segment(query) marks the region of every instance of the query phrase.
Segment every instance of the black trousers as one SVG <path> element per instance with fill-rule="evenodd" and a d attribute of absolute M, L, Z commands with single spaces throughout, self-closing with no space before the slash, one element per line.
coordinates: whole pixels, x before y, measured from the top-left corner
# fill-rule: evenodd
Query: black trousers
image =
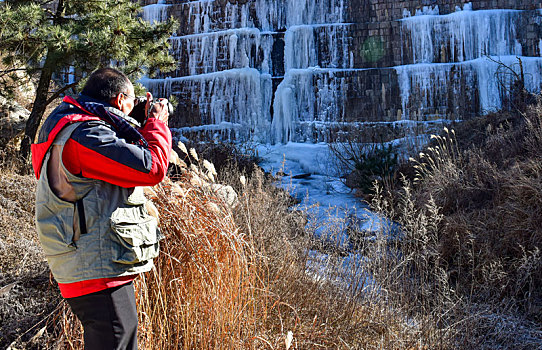
<path fill-rule="evenodd" d="M 78 297 L 66 299 L 73 312 L 82 323 L 84 330 L 84 340 L 85 350 L 122 350 L 126 349 L 137 350 L 137 332 L 138 322 L 133 283 L 131 281 L 129 284 Z"/>

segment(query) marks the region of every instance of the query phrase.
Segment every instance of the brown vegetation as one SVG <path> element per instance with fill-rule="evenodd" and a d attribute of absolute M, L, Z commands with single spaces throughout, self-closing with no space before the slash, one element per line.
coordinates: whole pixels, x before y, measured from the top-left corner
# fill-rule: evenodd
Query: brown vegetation
<path fill-rule="evenodd" d="M 542 165 L 542 104 L 527 109 L 525 113 L 500 113 L 466 122 L 457 126 L 457 131 L 445 131 L 444 135 L 433 137 L 433 141 L 417 158 L 402 168 L 403 177 L 398 177 L 396 184 L 379 190 L 373 202 L 374 208 L 395 219 L 401 228 L 401 239 L 387 245 L 391 262 L 386 258 L 380 259 L 380 267 L 385 276 L 376 274 L 377 279 L 394 292 L 396 302 L 401 305 L 412 305 L 409 309 L 416 314 L 433 315 L 436 324 L 454 347 L 467 349 L 496 348 L 531 349 L 542 347 L 542 335 L 540 331 L 542 306 Z"/>
<path fill-rule="evenodd" d="M 14 349 L 21 343 L 26 344 L 26 348 L 31 348 L 42 342 L 46 334 L 46 320 L 56 308 L 60 300 L 58 292 L 55 287 L 50 281 L 49 270 L 37 241 L 34 224 L 34 200 L 35 180 L 29 176 L 20 176 L 8 170 L 0 169 L 0 348 L 7 348 L 11 343 Z"/>
<path fill-rule="evenodd" d="M 260 170 L 255 170 L 252 177 L 240 182 L 239 173 L 231 174 L 231 179 L 241 184 L 236 208 L 230 208 L 212 192 L 193 184 L 193 173 L 186 172 L 175 182 L 167 181 L 156 187 L 154 200 L 161 214 L 161 228 L 166 237 L 162 245 L 162 252 L 156 263 L 156 269 L 139 278 L 136 283 L 140 318 L 140 349 L 269 349 L 366 348 L 406 349 L 424 343 L 424 336 L 419 329 L 406 323 L 404 314 L 383 305 L 374 304 L 361 298 L 366 289 L 362 282 L 365 278 L 358 263 L 343 263 L 340 257 L 329 254 L 317 254 L 307 249 L 314 244 L 309 235 L 304 235 L 304 221 L 296 211 L 289 210 L 292 201 L 285 192 L 276 190 Z M 59 337 L 54 346 L 66 349 L 81 349 L 80 326 L 65 308 L 57 332 Z"/>

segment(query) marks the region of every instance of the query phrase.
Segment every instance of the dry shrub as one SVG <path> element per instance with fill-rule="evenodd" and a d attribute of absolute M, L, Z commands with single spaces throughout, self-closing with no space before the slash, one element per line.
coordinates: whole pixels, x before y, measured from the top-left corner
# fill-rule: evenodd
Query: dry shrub
<path fill-rule="evenodd" d="M 368 269 L 379 285 L 383 301 L 391 308 L 400 310 L 415 322 L 420 330 L 420 338 L 432 349 L 534 349 L 542 345 L 542 334 L 537 323 L 529 320 L 509 299 L 503 299 L 501 292 L 511 279 L 505 271 L 503 261 L 496 262 L 482 261 L 486 256 L 475 247 L 471 222 L 463 222 L 462 227 L 456 226 L 457 232 L 465 236 L 465 243 L 458 254 L 457 247 L 446 246 L 450 243 L 440 237 L 449 219 L 440 212 L 441 210 L 431 198 L 420 208 L 416 202 L 415 192 L 410 183 L 406 182 L 401 196 L 395 198 L 392 203 L 379 187 L 373 203 L 375 210 L 395 215 L 399 228 L 392 227 L 383 230 L 394 234 L 378 236 L 374 241 L 365 243 L 364 250 L 368 260 Z M 533 287 L 533 275 L 540 269 L 539 256 L 532 254 L 515 261 L 521 265 L 521 285 Z M 453 266 L 446 260 L 452 252 L 461 263 Z"/>
<path fill-rule="evenodd" d="M 532 107 L 525 113 L 494 115 L 485 120 L 477 120 L 457 129 L 457 135 L 446 130 L 443 136 L 434 137 L 433 143 L 415 160 L 411 162 L 410 178 L 402 178 L 402 185 L 380 191 L 372 206 L 379 211 L 394 218 L 400 226 L 400 239 L 387 244 L 376 261 L 382 273 L 374 275 L 384 288 L 392 291 L 393 302 L 402 305 L 417 315 L 431 315 L 449 344 L 457 348 L 503 348 L 526 349 L 540 347 L 542 340 L 540 329 L 542 310 L 542 196 L 542 105 Z M 475 142 L 464 142 L 473 135 Z M 473 130 L 472 125 L 479 125 L 481 129 Z"/>

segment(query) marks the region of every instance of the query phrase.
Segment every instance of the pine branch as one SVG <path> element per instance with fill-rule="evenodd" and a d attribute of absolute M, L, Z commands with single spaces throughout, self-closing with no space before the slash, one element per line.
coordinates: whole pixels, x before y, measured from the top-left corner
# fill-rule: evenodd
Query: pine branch
<path fill-rule="evenodd" d="M 42 10 L 47 14 L 48 14 L 49 18 L 55 17 L 54 16 L 54 14 L 51 10 L 47 9 Z"/>

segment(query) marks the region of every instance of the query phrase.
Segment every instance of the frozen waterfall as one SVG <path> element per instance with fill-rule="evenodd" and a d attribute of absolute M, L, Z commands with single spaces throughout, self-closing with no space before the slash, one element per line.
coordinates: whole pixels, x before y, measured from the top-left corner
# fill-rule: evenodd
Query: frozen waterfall
<path fill-rule="evenodd" d="M 314 141 L 327 139 L 324 132 L 315 137 L 314 122 L 334 120 L 336 115 L 341 113 L 342 88 L 344 83 L 334 77 L 334 69 L 351 69 L 352 63 L 346 29 L 349 24 L 343 23 L 344 9 L 344 0 L 258 0 L 243 4 L 234 4 L 227 2 L 223 7 L 215 1 L 192 1 L 179 4 L 187 15 L 189 33 L 171 37 L 172 51 L 178 60 L 186 63 L 175 72 L 176 78 L 145 79 L 141 81 L 152 91 L 165 96 L 181 93 L 190 99 L 201 117 L 199 122 L 207 126 L 180 127 L 179 132 L 208 131 L 211 135 L 235 139 L 249 139 L 260 142 Z M 166 16 L 161 12 L 167 5 L 156 5 L 145 6 L 145 18 L 152 20 Z M 272 61 L 273 50 L 282 42 L 283 62 Z M 222 10 L 222 16 L 215 15 Z"/>
<path fill-rule="evenodd" d="M 541 90 L 542 59 L 534 57 L 522 57 L 523 50 L 518 34 L 522 11 L 514 10 L 483 10 L 473 11 L 471 4 L 466 4 L 463 9 L 456 8 L 456 12 L 446 15 L 439 15 L 438 7 L 428 11 L 421 11 L 412 16 L 408 13 L 404 14 L 405 18 L 401 20 L 403 40 L 403 57 L 411 57 L 412 63 L 396 67 L 401 96 L 403 118 L 410 118 L 410 110 L 416 110 L 420 113 L 428 115 L 442 115 L 454 113 L 449 107 L 451 100 L 462 94 L 469 93 L 477 115 L 498 110 L 503 107 L 503 101 L 509 92 L 511 83 L 510 75 L 504 72 L 500 73 L 499 68 L 509 67 L 520 75 L 520 60 L 525 74 L 525 86 L 529 92 L 537 92 Z M 460 105 L 460 100 L 453 105 Z M 463 96 L 463 100 L 470 98 Z"/>
<path fill-rule="evenodd" d="M 369 130 L 363 137 L 368 140 L 372 138 L 390 139 L 403 137 L 411 131 L 405 125 L 421 124 L 420 130 L 426 133 L 428 126 L 494 111 L 505 106 L 511 82 L 506 74 L 499 75 L 505 65 L 519 72 L 519 59 L 523 67 L 527 90 L 534 92 L 540 91 L 542 68 L 542 38 L 528 41 L 522 31 L 531 13 L 512 9 L 475 10 L 468 4 L 442 15 L 439 6 L 425 6 L 412 11 L 403 10 L 403 16 L 392 20 L 390 38 L 401 38 L 388 45 L 379 35 L 379 23 L 349 23 L 349 0 L 278 0 L 230 1 L 208 0 L 174 2 L 161 0 L 156 4 L 145 6 L 143 17 L 150 22 L 161 21 L 172 15 L 182 18 L 181 30 L 170 38 L 172 53 L 180 63 L 176 71 L 160 78 L 140 80 L 158 96 L 176 95 L 184 112 L 170 124 L 181 134 L 193 136 L 197 134 L 232 140 L 252 140 L 260 143 L 323 142 L 347 138 L 348 133 Z M 374 56 L 385 63 L 363 58 L 365 47 L 353 47 L 354 43 L 367 43 L 367 48 L 382 45 L 382 55 Z M 542 10 L 538 10 L 535 21 L 542 27 Z"/>

